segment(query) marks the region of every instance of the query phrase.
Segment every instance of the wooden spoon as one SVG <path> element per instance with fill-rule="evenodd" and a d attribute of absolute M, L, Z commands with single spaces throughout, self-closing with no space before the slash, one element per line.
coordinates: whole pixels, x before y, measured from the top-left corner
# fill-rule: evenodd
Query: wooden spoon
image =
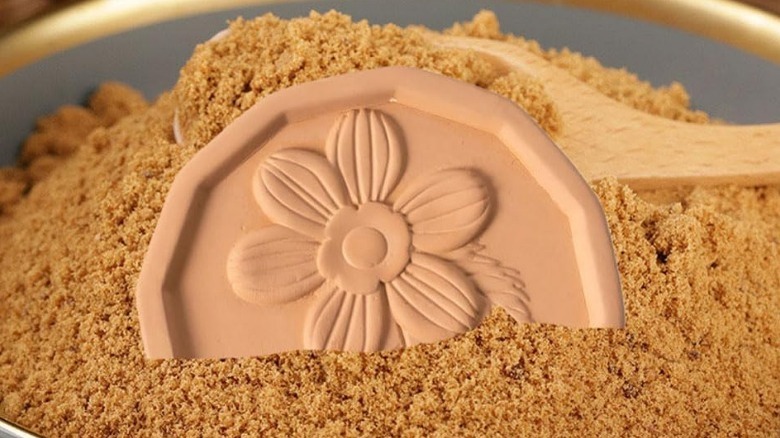
<path fill-rule="evenodd" d="M 780 183 L 780 124 L 748 125 L 704 125 L 675 121 L 648 114 L 620 103 L 602 94 L 541 57 L 518 46 L 504 42 L 476 38 L 444 36 L 431 34 L 434 44 L 441 47 L 473 50 L 505 70 L 519 70 L 539 79 L 558 108 L 563 122 L 563 130 L 556 139 L 557 143 L 587 180 L 591 181 L 612 176 L 636 189 L 656 188 L 680 185 L 724 184 L 759 185 Z"/>

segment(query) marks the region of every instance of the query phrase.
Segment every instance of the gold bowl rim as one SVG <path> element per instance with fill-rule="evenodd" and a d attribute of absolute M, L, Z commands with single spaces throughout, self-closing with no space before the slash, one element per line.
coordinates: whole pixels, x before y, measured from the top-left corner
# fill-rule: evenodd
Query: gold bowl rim
<path fill-rule="evenodd" d="M 85 0 L 53 11 L 38 18 L 0 33 L 0 77 L 44 57 L 87 42 L 134 28 L 173 19 L 240 7 L 298 2 L 303 0 L 226 0 L 206 2 L 201 0 L 141 0 L 127 1 L 105 0 Z M 780 17 L 732 0 L 638 0 L 624 1 L 602 0 L 531 0 L 534 2 L 590 9 L 652 22 L 709 38 L 735 47 L 780 65 Z"/>

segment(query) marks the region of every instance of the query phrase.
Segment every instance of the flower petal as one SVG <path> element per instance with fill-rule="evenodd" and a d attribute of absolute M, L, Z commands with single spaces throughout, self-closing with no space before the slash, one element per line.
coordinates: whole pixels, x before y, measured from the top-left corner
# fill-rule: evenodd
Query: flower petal
<path fill-rule="evenodd" d="M 338 167 L 346 183 L 352 202 L 358 204 L 374 201 L 384 201 L 397 184 L 403 169 L 404 154 L 398 130 L 388 116 L 376 110 L 361 109 L 351 111 L 343 116 L 334 126 L 327 140 L 326 151 L 329 160 Z"/>
<path fill-rule="evenodd" d="M 299 149 L 285 149 L 268 156 L 256 174 L 256 180 L 254 186 L 254 194 L 263 212 L 273 221 L 316 239 L 321 239 L 327 222 L 333 214 L 348 203 L 345 189 L 337 173 L 324 157 L 313 152 Z"/>
<path fill-rule="evenodd" d="M 386 296 L 381 291 L 368 295 L 357 295 L 345 292 L 332 283 L 328 283 L 318 292 L 322 292 L 320 299 L 315 303 L 307 319 L 305 330 L 304 347 L 308 349 L 365 352 L 374 352 L 384 349 L 389 339 L 398 337 L 391 334 L 399 329 L 394 323 L 389 312 Z"/>
<path fill-rule="evenodd" d="M 394 204 L 394 209 L 404 214 L 411 225 L 413 234 L 413 245 L 423 251 L 437 253 L 453 250 L 467 243 L 476 237 L 487 223 L 490 205 L 490 191 L 486 181 L 475 172 L 461 169 L 452 169 L 437 172 L 417 180 L 406 189 Z"/>
<path fill-rule="evenodd" d="M 255 304 L 276 304 L 294 301 L 310 293 L 320 286 L 325 281 L 318 272 L 316 261 L 318 242 L 312 240 L 281 226 L 270 226 L 247 235 L 240 239 L 228 256 L 227 274 L 234 291 L 240 298 Z"/>
<path fill-rule="evenodd" d="M 386 285 L 389 305 L 395 319 L 405 333 L 409 332 L 409 337 L 426 343 L 446 339 L 474 328 L 481 321 L 486 309 L 486 302 L 463 273 L 453 265 L 430 255 L 415 253 L 405 271 L 398 277 Z"/>

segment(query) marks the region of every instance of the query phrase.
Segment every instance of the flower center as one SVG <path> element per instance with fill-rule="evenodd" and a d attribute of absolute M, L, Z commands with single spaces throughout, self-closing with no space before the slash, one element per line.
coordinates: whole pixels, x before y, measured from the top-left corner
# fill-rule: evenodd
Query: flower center
<path fill-rule="evenodd" d="M 317 253 L 317 267 L 322 276 L 334 282 L 339 288 L 353 295 L 369 295 L 379 291 L 380 282 L 390 282 L 404 270 L 410 260 L 411 234 L 405 218 L 383 203 L 375 202 L 368 202 L 354 207 L 350 206 L 342 208 L 335 213 L 326 226 L 325 237 Z"/>
<path fill-rule="evenodd" d="M 378 230 L 372 227 L 358 227 L 349 232 L 345 237 L 342 244 L 342 251 L 347 262 L 355 268 L 364 269 L 373 267 L 383 261 L 387 254 L 388 247 L 388 243 L 384 235 Z"/>

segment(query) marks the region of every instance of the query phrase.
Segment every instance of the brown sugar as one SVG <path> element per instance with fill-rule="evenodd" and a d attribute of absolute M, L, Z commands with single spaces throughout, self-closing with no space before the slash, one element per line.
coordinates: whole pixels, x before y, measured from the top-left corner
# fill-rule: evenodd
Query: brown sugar
<path fill-rule="evenodd" d="M 92 95 L 87 107 L 71 106 L 64 106 L 53 114 L 39 119 L 34 133 L 29 136 L 22 147 L 18 168 L 0 169 L 0 214 L 11 207 L 30 189 L 33 184 L 43 179 L 68 156 L 84 143 L 88 135 L 98 128 L 111 126 L 128 114 L 144 110 L 148 105 L 140 93 L 123 84 L 109 82 L 100 86 Z"/>
<path fill-rule="evenodd" d="M 388 65 L 408 65 L 435 71 L 505 94 L 522 106 L 553 135 L 561 124 L 542 84 L 517 74 L 503 76 L 471 54 L 431 48 L 416 30 L 352 22 L 347 16 L 331 13 L 286 21 L 271 16 L 233 22 L 227 38 L 198 46 L 174 90 L 149 106 L 128 90 L 95 96 L 89 109 L 70 108 L 44 120 L 25 146 L 22 167 L 0 173 L 0 415 L 50 436 L 212 436 L 261 435 L 294 436 L 611 435 L 770 435 L 780 429 L 780 273 L 776 261 L 780 255 L 780 187 L 715 187 L 638 194 L 610 179 L 594 185 L 608 218 L 624 289 L 627 328 L 619 330 L 580 330 L 535 324 L 519 325 L 498 308 L 476 329 L 455 339 L 398 351 L 369 354 L 299 352 L 245 359 L 147 361 L 141 348 L 134 292 L 143 257 L 173 176 L 212 137 L 261 98 L 284 87 L 345 72 Z M 667 117 L 705 123 L 707 116 L 689 109 L 687 95 L 679 85 L 655 90 L 627 72 L 611 70 L 573 53 L 548 51 L 543 54 L 606 94 L 643 110 Z M 494 16 L 485 13 L 450 30 L 537 47 L 535 43 L 501 34 Z M 180 146 L 174 140 L 171 125 L 178 108 L 186 141 Z"/>

